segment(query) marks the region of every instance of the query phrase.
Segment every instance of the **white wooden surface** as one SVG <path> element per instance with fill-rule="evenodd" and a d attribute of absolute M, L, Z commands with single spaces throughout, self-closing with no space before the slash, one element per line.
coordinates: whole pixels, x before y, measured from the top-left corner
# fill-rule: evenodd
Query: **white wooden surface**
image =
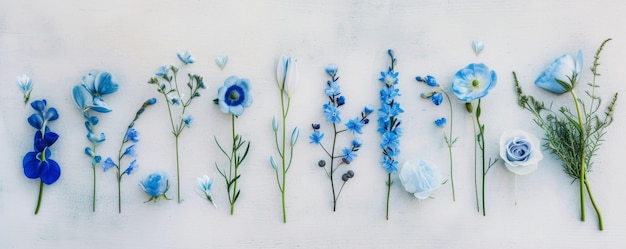
<path fill-rule="evenodd" d="M 405 135 L 401 139 L 402 162 L 408 159 L 427 159 L 435 162 L 447 172 L 447 151 L 432 121 L 447 110 L 418 97 L 427 87 L 414 81 L 416 75 L 434 74 L 444 86 L 449 86 L 453 73 L 470 62 L 484 62 L 498 73 L 498 85 L 484 100 L 484 122 L 487 127 L 487 153 L 497 158 L 499 134 L 506 129 L 520 128 L 541 136 L 528 113 L 517 106 L 510 71 L 517 71 L 526 91 L 543 99 L 554 98 L 555 106 L 570 102 L 570 98 L 550 95 L 532 85 L 535 78 L 555 57 L 582 49 L 587 70 L 597 47 L 606 37 L 614 38 L 603 53 L 599 94 L 606 99 L 614 92 L 624 93 L 623 68 L 626 51 L 626 35 L 622 26 L 626 4 L 622 1 L 514 1 L 492 0 L 466 1 L 328 1 L 122 1 L 0 1 L 0 104 L 1 167 L 0 182 L 0 248 L 444 248 L 623 248 L 626 231 L 626 190 L 623 186 L 626 170 L 621 160 L 624 149 L 626 112 L 621 98 L 615 118 L 589 179 L 605 220 L 605 232 L 598 231 L 594 211 L 587 201 L 587 222 L 579 222 L 578 190 L 553 156 L 547 155 L 536 172 L 518 179 L 516 194 L 513 176 L 500 163 L 487 174 L 487 217 L 475 211 L 473 180 L 473 142 L 470 119 L 460 104 L 455 105 L 455 133 L 461 137 L 454 151 L 457 201 L 452 203 L 450 185 L 443 186 L 430 200 L 418 201 L 395 183 L 392 190 L 390 220 L 384 220 L 385 172 L 378 164 L 380 157 L 375 122 L 365 127 L 364 145 L 352 167 L 357 174 L 346 186 L 334 213 L 329 184 L 323 171 L 314 164 L 324 155 L 321 149 L 308 143 L 309 124 L 323 121 L 321 106 L 324 102 L 325 64 L 338 64 L 342 90 L 347 99 L 342 118 L 355 116 L 365 104 L 378 107 L 379 73 L 387 67 L 386 49 L 393 48 L 397 54 Z M 140 168 L 123 181 L 123 213 L 118 215 L 114 172 L 98 173 L 98 204 L 96 213 L 91 211 L 91 168 L 83 150 L 87 143 L 81 117 L 71 98 L 71 87 L 79 82 L 81 75 L 93 70 L 109 70 L 121 81 L 120 91 L 107 99 L 115 111 L 102 117 L 98 128 L 106 132 L 109 140 L 98 150 L 104 155 L 114 155 L 126 124 L 140 103 L 151 96 L 159 97 L 154 87 L 145 83 L 161 64 L 178 63 L 175 52 L 189 49 L 198 61 L 188 69 L 204 75 L 208 87 L 190 110 L 196 119 L 193 127 L 182 134 L 182 205 L 170 200 L 144 204 L 147 197 L 138 186 L 138 181 L 154 169 L 163 169 L 175 178 L 174 145 L 162 99 L 136 124 L 142 134 L 139 151 Z M 233 74 L 251 79 L 254 103 L 238 121 L 238 130 L 252 142 L 252 151 L 241 171 L 241 196 L 234 216 L 229 216 L 223 180 L 217 179 L 214 192 L 219 208 L 215 209 L 194 193 L 195 178 L 204 174 L 218 176 L 213 163 L 226 161 L 213 142 L 213 135 L 225 142 L 230 120 L 211 103 L 224 79 Z M 35 83 L 32 99 L 46 98 L 62 115 L 52 126 L 62 137 L 54 146 L 54 156 L 62 165 L 62 176 L 56 184 L 46 187 L 41 212 L 33 216 L 39 182 L 23 177 L 21 158 L 31 147 L 32 130 L 25 122 L 31 107 L 25 107 L 15 84 L 15 75 L 29 74 Z M 299 57 L 300 87 L 293 100 L 290 122 L 302 129 L 294 166 L 287 179 L 288 224 L 281 222 L 280 199 L 274 176 L 267 159 L 274 152 L 271 125 L 272 115 L 278 115 L 280 105 L 274 76 L 275 58 L 283 51 Z M 485 48 L 478 57 L 471 49 L 471 40 L 485 41 Z M 226 54 L 230 59 L 224 70 L 219 69 L 213 59 Z M 168 194 L 175 198 L 175 187 Z M 585 70 L 585 82 L 591 74 Z"/>

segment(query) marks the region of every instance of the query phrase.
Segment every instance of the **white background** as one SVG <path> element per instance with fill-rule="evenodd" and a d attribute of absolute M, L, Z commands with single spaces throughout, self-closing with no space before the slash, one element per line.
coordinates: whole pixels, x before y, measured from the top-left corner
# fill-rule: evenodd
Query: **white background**
<path fill-rule="evenodd" d="M 322 248 L 446 248 L 618 248 L 626 235 L 625 167 L 620 163 L 624 149 L 626 113 L 622 99 L 589 178 L 605 222 L 605 231 L 597 231 L 597 219 L 588 200 L 586 204 L 587 222 L 579 221 L 578 185 L 565 174 L 555 157 L 546 153 L 538 171 L 516 179 L 499 162 L 487 175 L 487 217 L 476 212 L 473 183 L 473 144 L 471 120 L 460 103 L 454 100 L 454 133 L 460 137 L 454 148 L 457 200 L 453 203 L 449 183 L 444 186 L 428 200 L 418 201 L 397 183 L 392 188 L 390 219 L 385 221 L 386 172 L 379 166 L 380 154 L 376 122 L 367 125 L 361 138 L 364 145 L 351 167 L 357 175 L 344 187 L 337 211 L 333 213 L 329 181 L 316 162 L 323 157 L 323 150 L 308 143 L 311 122 L 323 122 L 322 108 L 326 78 L 324 68 L 329 62 L 338 64 L 342 92 L 347 99 L 341 118 L 354 118 L 365 104 L 378 108 L 379 73 L 388 66 L 387 48 L 395 49 L 402 96 L 398 99 L 404 109 L 400 161 L 426 159 L 436 162 L 447 175 L 447 150 L 432 120 L 448 113 L 445 106 L 436 107 L 418 95 L 430 89 L 414 80 L 417 75 L 434 74 L 446 89 L 456 71 L 471 62 L 484 62 L 498 73 L 498 86 L 483 100 L 483 120 L 486 125 L 487 156 L 497 158 L 499 133 L 516 127 L 542 137 L 542 131 L 534 126 L 530 114 L 517 106 L 511 71 L 517 71 L 525 91 L 557 105 L 572 104 L 568 96 L 555 97 L 531 84 L 555 57 L 581 49 L 585 57 L 583 83 L 590 80 L 589 68 L 596 48 L 605 38 L 613 37 L 601 59 L 599 95 L 606 100 L 615 92 L 624 93 L 623 70 L 626 54 L 626 34 L 621 25 L 626 7 L 624 1 L 389 1 L 367 0 L 341 1 L 124 1 L 5 1 L 0 1 L 0 105 L 1 166 L 0 183 L 0 248 Z M 86 72 L 108 70 L 120 80 L 120 90 L 106 99 L 115 111 L 102 116 L 97 129 L 106 132 L 108 140 L 98 150 L 104 156 L 115 155 L 126 126 L 139 105 L 147 98 L 158 97 L 159 102 L 136 123 L 142 135 L 139 150 L 139 169 L 122 181 L 123 213 L 117 213 L 117 193 L 114 172 L 98 172 L 97 212 L 91 210 L 92 170 L 83 149 L 88 143 L 82 117 L 71 99 L 71 89 Z M 207 88 L 189 110 L 195 117 L 194 126 L 181 134 L 182 194 L 185 202 L 167 201 L 144 203 L 149 197 L 138 187 L 138 181 L 153 170 L 163 169 L 175 180 L 174 140 L 170 132 L 165 104 L 152 85 L 146 83 L 161 64 L 179 64 L 175 52 L 189 49 L 198 62 L 182 70 L 204 75 Z M 251 152 L 240 172 L 241 197 L 231 217 L 223 180 L 218 178 L 213 191 L 219 208 L 214 207 L 194 193 L 195 179 L 203 174 L 218 177 L 214 164 L 227 162 L 213 141 L 213 136 L 227 144 L 231 119 L 211 103 L 219 87 L 230 74 L 251 79 L 254 103 L 238 120 L 238 131 L 252 142 Z M 50 126 L 62 136 L 53 148 L 53 156 L 62 166 L 62 176 L 56 183 L 45 187 L 40 215 L 33 215 L 39 183 L 22 175 L 21 157 L 32 148 L 33 129 L 25 121 L 33 110 L 24 104 L 15 84 L 15 76 L 29 74 L 35 83 L 32 99 L 44 98 L 59 111 L 61 118 Z M 302 128 L 294 165 L 288 175 L 287 198 L 288 223 L 283 225 L 278 188 L 267 158 L 274 153 L 271 117 L 279 114 L 280 104 L 275 79 L 275 59 L 283 51 L 299 58 L 300 86 L 294 97 L 289 122 Z M 478 57 L 471 49 L 471 40 L 482 40 L 486 47 Z M 216 56 L 230 56 L 226 67 L 221 71 L 214 61 Z M 177 189 L 173 186 L 168 195 L 175 199 Z M 349 143 L 349 136 L 341 138 L 340 144 Z"/>

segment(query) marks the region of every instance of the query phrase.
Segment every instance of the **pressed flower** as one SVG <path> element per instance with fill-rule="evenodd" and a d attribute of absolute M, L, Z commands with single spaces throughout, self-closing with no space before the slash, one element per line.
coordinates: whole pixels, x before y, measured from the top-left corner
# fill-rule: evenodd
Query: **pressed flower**
<path fill-rule="evenodd" d="M 244 78 L 239 78 L 236 76 L 231 76 L 226 79 L 223 86 L 218 89 L 218 103 L 220 110 L 224 113 L 230 113 L 236 116 L 240 116 L 243 112 L 245 108 L 249 107 L 252 103 L 252 97 L 249 93 L 250 89 L 249 80 Z"/>
<path fill-rule="evenodd" d="M 325 135 L 318 130 L 315 130 L 309 137 L 311 141 L 309 142 L 315 144 L 320 144 L 320 143 L 324 136 Z"/>
<path fill-rule="evenodd" d="M 24 104 L 28 103 L 33 88 L 33 84 L 29 76 L 25 75 L 19 76 L 17 78 L 17 83 L 19 90 L 23 93 L 24 99 Z"/>
<path fill-rule="evenodd" d="M 191 64 L 195 62 L 195 60 L 192 56 L 190 52 L 187 50 L 183 51 L 185 52 L 178 52 L 177 55 L 178 59 L 185 64 Z"/>
<path fill-rule="evenodd" d="M 206 175 L 202 175 L 204 176 L 197 178 L 197 182 L 198 184 L 199 190 L 204 198 L 206 198 L 215 208 L 216 206 L 211 191 L 213 184 L 214 180 Z"/>

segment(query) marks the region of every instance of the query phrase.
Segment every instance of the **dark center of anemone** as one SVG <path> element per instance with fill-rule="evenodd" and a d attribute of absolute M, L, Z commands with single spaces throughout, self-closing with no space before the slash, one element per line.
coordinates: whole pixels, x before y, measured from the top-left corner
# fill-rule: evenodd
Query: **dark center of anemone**
<path fill-rule="evenodd" d="M 245 98 L 245 94 L 243 90 L 240 86 L 234 85 L 228 88 L 225 94 L 225 101 L 228 106 L 237 106 L 241 104 L 244 100 Z"/>
<path fill-rule="evenodd" d="M 480 81 L 477 79 L 473 79 L 471 83 L 472 87 L 478 87 L 480 85 Z"/>

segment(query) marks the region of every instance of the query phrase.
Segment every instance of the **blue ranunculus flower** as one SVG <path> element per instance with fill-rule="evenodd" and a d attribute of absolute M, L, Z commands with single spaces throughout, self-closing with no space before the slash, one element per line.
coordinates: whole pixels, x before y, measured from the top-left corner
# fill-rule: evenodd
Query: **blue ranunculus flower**
<path fill-rule="evenodd" d="M 224 113 L 230 113 L 236 116 L 240 116 L 243 112 L 245 108 L 250 106 L 252 102 L 252 96 L 250 95 L 250 91 L 249 80 L 245 78 L 239 78 L 236 76 L 231 76 L 226 79 L 223 86 L 218 89 L 218 103 L 220 110 Z"/>
<path fill-rule="evenodd" d="M 151 201 L 155 201 L 161 197 L 169 201 L 169 198 L 165 195 L 169 188 L 169 183 L 167 175 L 163 171 L 159 171 L 150 174 L 143 179 L 139 184 L 146 193 L 151 196 L 149 200 L 145 202 Z"/>
<path fill-rule="evenodd" d="M 416 163 L 408 161 L 404 164 L 399 174 L 399 178 L 406 191 L 412 194 L 419 199 L 426 199 L 437 189 L 442 186 L 443 180 L 439 169 L 434 163 L 427 161 L 421 160 Z"/>
<path fill-rule="evenodd" d="M 542 73 L 535 82 L 536 85 L 549 91 L 556 94 L 561 94 L 571 90 L 575 87 L 578 79 L 579 79 L 582 72 L 582 68 L 583 62 L 582 53 L 579 49 L 576 60 L 571 55 L 567 54 L 563 55 L 552 62 L 546 70 L 542 72 Z"/>
<path fill-rule="evenodd" d="M 177 55 L 178 59 L 185 64 L 191 64 L 195 62 L 195 60 L 192 56 L 190 52 L 187 50 L 186 50 L 182 53 L 178 52 Z"/>
<path fill-rule="evenodd" d="M 480 64 L 472 63 L 457 72 L 454 77 L 452 83 L 452 90 L 459 100 L 465 102 L 470 102 L 474 100 L 479 99 L 487 95 L 489 90 L 496 86 L 497 78 L 496 73 L 488 68 L 485 64 Z"/>

